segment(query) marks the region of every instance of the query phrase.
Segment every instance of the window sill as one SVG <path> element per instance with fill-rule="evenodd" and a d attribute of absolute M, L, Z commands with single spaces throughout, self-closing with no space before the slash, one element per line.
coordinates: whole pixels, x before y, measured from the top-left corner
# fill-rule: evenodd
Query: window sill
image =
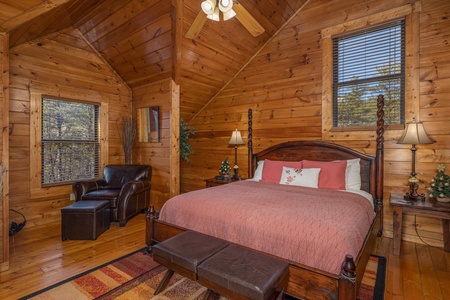
<path fill-rule="evenodd" d="M 347 127 L 335 127 L 331 128 L 330 132 L 343 132 L 362 131 L 374 131 L 378 128 L 375 126 L 349 126 Z M 391 125 L 385 125 L 384 128 L 386 130 L 404 130 L 405 126 L 404 124 L 393 124 Z"/>

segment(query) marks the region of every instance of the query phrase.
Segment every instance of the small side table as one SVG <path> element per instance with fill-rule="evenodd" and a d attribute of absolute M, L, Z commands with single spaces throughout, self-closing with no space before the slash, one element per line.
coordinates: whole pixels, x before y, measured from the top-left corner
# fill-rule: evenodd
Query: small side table
<path fill-rule="evenodd" d="M 450 252 L 450 203 L 445 203 L 437 202 L 436 199 L 428 198 L 424 201 L 419 200 L 413 201 L 403 199 L 403 195 L 397 194 L 392 194 L 390 198 L 390 204 L 393 208 L 394 211 L 393 216 L 393 254 L 398 256 L 400 254 L 403 214 L 421 215 L 422 216 L 442 219 L 444 247 L 444 251 Z"/>
<path fill-rule="evenodd" d="M 205 179 L 206 184 L 206 188 L 223 185 L 226 184 L 238 181 L 240 180 L 235 180 L 231 178 L 227 179 L 219 180 L 215 178 Z M 244 179 L 239 179 L 242 180 Z"/>

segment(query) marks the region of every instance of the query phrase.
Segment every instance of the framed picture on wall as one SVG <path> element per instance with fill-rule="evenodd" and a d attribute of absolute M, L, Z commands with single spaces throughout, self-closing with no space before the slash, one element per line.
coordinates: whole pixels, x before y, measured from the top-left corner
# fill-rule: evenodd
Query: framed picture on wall
<path fill-rule="evenodd" d="M 154 143 L 160 142 L 159 127 L 159 106 L 154 106 L 138 109 L 139 133 L 139 142 L 156 142 Z"/>

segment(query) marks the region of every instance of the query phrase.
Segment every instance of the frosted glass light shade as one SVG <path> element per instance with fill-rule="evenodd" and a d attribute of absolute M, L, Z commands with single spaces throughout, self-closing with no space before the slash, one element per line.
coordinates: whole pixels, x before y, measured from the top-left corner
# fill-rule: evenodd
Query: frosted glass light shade
<path fill-rule="evenodd" d="M 234 17 L 235 15 L 236 17 L 236 12 L 232 9 L 228 11 L 223 13 L 223 18 L 225 21 L 230 19 Z"/>
<path fill-rule="evenodd" d="M 217 6 L 214 10 L 213 14 L 211 14 L 207 15 L 207 18 L 212 20 L 215 21 L 220 21 L 219 9 Z"/>
<path fill-rule="evenodd" d="M 213 0 L 206 0 L 202 2 L 201 7 L 204 13 L 208 15 L 212 15 L 214 13 L 216 6 L 216 2 Z"/>
<path fill-rule="evenodd" d="M 223 13 L 227 12 L 231 10 L 233 6 L 233 0 L 219 0 L 218 6 L 219 6 L 220 11 L 224 12 Z"/>

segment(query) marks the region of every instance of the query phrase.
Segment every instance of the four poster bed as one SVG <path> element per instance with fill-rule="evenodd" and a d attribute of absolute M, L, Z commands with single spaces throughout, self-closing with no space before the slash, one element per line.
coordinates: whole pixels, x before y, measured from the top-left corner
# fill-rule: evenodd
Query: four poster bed
<path fill-rule="evenodd" d="M 146 242 L 148 246 L 165 240 L 187 229 L 198 231 L 224 239 L 234 243 L 282 258 L 290 262 L 288 287 L 286 293 L 298 298 L 313 299 L 355 299 L 376 238 L 382 234 L 383 190 L 383 95 L 378 96 L 376 158 L 336 144 L 316 141 L 294 141 L 272 146 L 258 153 L 253 153 L 252 142 L 252 111 L 249 110 L 248 146 L 249 156 L 249 177 L 254 180 L 245 180 L 179 195 L 167 201 L 158 218 L 152 205 L 147 215 Z M 326 184 L 336 184 L 333 180 L 327 183 L 323 179 L 327 171 L 332 173 L 338 170 L 345 171 L 346 186 L 342 186 L 342 180 L 338 180 L 338 187 L 326 187 Z M 282 172 L 280 177 L 286 179 L 285 185 L 281 183 L 278 173 L 274 182 L 269 179 L 276 172 Z M 357 188 L 348 186 L 356 177 Z M 300 186 L 290 184 L 300 179 Z M 291 176 L 293 171 L 298 177 Z"/>

